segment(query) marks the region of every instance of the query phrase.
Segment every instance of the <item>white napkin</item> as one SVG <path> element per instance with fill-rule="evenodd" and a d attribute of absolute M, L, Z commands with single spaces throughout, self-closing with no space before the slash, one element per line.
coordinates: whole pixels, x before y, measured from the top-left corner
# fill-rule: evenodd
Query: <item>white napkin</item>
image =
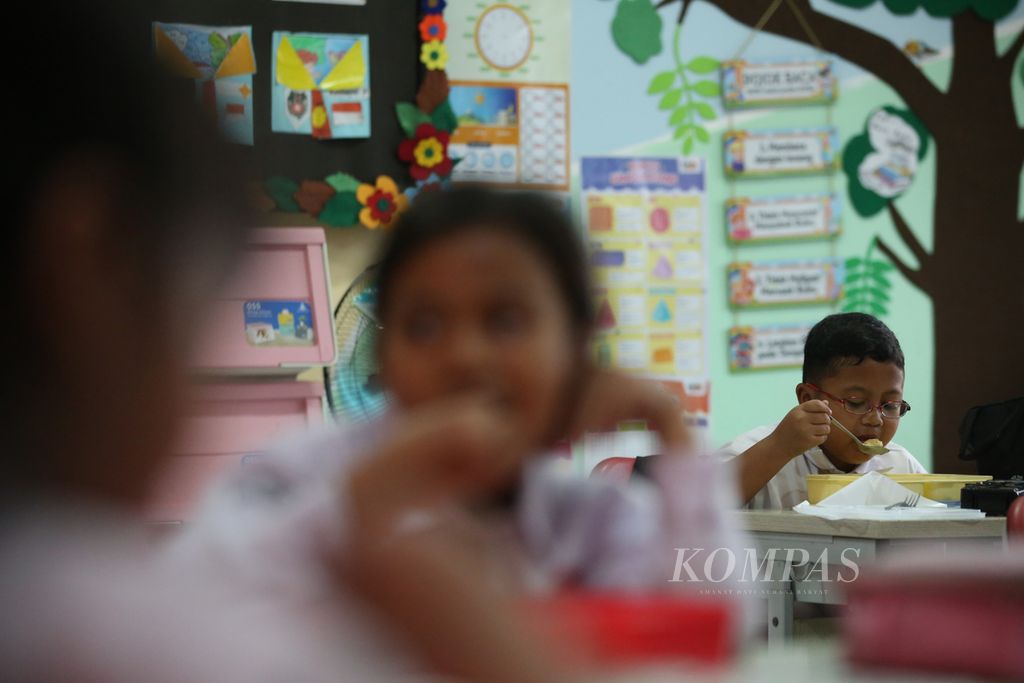
<path fill-rule="evenodd" d="M 813 506 L 806 500 L 793 508 L 797 512 L 829 519 L 895 520 L 902 519 L 961 519 L 983 518 L 985 514 L 978 510 L 949 508 L 942 503 L 921 496 L 914 508 L 901 507 L 885 510 L 887 506 L 904 501 L 915 492 L 884 475 L 873 471 L 865 474 L 852 483 Z"/>

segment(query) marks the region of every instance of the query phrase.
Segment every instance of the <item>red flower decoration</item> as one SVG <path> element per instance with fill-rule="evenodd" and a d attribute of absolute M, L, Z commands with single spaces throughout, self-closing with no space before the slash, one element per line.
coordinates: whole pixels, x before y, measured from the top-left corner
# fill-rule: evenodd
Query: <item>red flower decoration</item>
<path fill-rule="evenodd" d="M 423 42 L 429 42 L 434 40 L 441 41 L 445 41 L 447 27 L 442 15 L 438 14 L 425 15 L 419 25 L 420 37 Z"/>
<path fill-rule="evenodd" d="M 425 180 L 433 173 L 441 177 L 449 176 L 453 165 L 448 153 L 449 133 L 441 131 L 431 124 L 423 123 L 418 126 L 414 137 L 402 141 L 398 150 L 398 155 L 401 160 L 410 164 L 410 175 L 417 181 Z"/>

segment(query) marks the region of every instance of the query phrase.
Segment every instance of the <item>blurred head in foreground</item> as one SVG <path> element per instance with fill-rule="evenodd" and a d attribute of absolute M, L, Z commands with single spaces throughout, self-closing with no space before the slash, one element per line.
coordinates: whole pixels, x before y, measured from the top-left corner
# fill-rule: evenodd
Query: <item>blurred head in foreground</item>
<path fill-rule="evenodd" d="M 591 296 L 585 252 L 569 217 L 550 198 L 524 193 L 510 193 L 478 188 L 463 188 L 424 196 L 401 218 L 384 245 L 378 269 L 379 311 L 383 328 L 379 348 L 384 383 L 401 407 L 408 408 L 459 395 L 477 395 L 494 402 L 534 447 L 543 447 L 563 434 L 585 366 L 592 323 Z"/>
<path fill-rule="evenodd" d="M 3 355 L 10 368 L 3 384 L 3 427 L 9 459 L 3 481 L 8 493 L 28 496 L 41 493 L 132 505 L 139 501 L 147 479 L 167 449 L 181 410 L 184 361 L 201 312 L 200 302 L 221 279 L 243 235 L 236 170 L 227 162 L 211 123 L 193 111 L 191 94 L 158 72 L 141 42 L 134 52 L 116 28 L 133 10 L 116 2 L 114 7 L 70 3 L 55 12 L 43 2 L 25 5 L 27 26 L 45 26 L 49 43 L 61 49 L 40 49 L 31 30 L 11 33 L 11 55 L 32 55 L 31 67 L 10 70 L 15 91 L 35 93 L 32 109 L 19 117 L 17 150 L 9 151 L 7 177 L 12 178 L 10 224 L 3 232 L 3 291 L 8 293 Z M 71 76 L 42 87 L 38 79 L 68 72 Z"/>

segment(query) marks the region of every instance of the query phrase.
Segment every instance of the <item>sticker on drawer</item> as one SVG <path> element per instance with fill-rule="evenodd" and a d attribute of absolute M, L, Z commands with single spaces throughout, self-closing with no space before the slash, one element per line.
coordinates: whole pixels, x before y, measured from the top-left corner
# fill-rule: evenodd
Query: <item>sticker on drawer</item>
<path fill-rule="evenodd" d="M 309 301 L 297 300 L 251 300 L 244 302 L 244 310 L 245 332 L 248 343 L 254 346 L 313 346 L 315 341 L 314 336 L 313 315 Z"/>

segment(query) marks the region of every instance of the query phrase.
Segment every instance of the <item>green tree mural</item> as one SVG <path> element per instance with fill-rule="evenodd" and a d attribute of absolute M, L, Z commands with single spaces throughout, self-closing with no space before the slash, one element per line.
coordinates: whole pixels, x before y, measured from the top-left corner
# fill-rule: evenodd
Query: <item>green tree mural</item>
<path fill-rule="evenodd" d="M 899 192 L 878 194 L 855 182 L 848 183 L 852 206 L 865 215 L 886 210 L 899 237 L 914 259 L 909 262 L 878 236 L 866 256 L 851 259 L 857 287 L 867 287 L 857 295 L 869 310 L 886 310 L 888 269 L 873 257 L 876 248 L 902 277 L 932 299 L 934 311 L 935 365 L 933 433 L 935 471 L 969 471 L 970 465 L 957 460 L 957 426 L 970 406 L 1022 395 L 1024 386 L 1024 287 L 1019 262 L 1024 251 L 1024 222 L 1018 216 L 1021 171 L 1024 160 L 1024 130 L 1018 124 L 1012 97 L 1012 79 L 1024 76 L 1024 66 L 1016 66 L 1024 46 L 1024 30 L 999 54 L 993 23 L 1013 10 L 1018 0 L 830 0 L 857 9 L 879 3 L 895 15 L 907 15 L 923 8 L 931 16 L 950 19 L 954 53 L 949 84 L 944 91 L 934 84 L 906 54 L 885 37 L 814 9 L 809 0 L 786 0 L 762 30 L 802 42 L 808 41 L 804 19 L 825 49 L 877 76 L 896 92 L 926 135 L 924 145 L 933 144 L 936 161 L 931 249 L 927 249 L 898 208 Z M 774 0 L 702 0 L 747 26 L 756 26 Z M 693 0 L 646 1 L 655 9 L 677 4 L 680 24 Z M 853 141 L 846 154 L 859 153 Z"/>
<path fill-rule="evenodd" d="M 670 112 L 668 122 L 673 131 L 673 137 L 680 141 L 682 154 L 691 154 L 696 140 L 705 143 L 710 142 L 710 134 L 701 123 L 716 119 L 715 109 L 703 99 L 716 99 L 720 94 L 720 86 L 717 80 L 719 61 L 711 57 L 699 56 L 684 62 L 681 56 L 682 21 L 688 2 L 680 15 L 672 39 L 674 69 L 656 73 L 648 87 L 647 94 L 659 97 L 658 109 Z M 618 48 L 640 65 L 662 51 L 661 36 L 662 22 L 657 10 L 666 2 L 655 5 L 649 0 L 620 0 L 612 24 L 612 37 Z"/>

